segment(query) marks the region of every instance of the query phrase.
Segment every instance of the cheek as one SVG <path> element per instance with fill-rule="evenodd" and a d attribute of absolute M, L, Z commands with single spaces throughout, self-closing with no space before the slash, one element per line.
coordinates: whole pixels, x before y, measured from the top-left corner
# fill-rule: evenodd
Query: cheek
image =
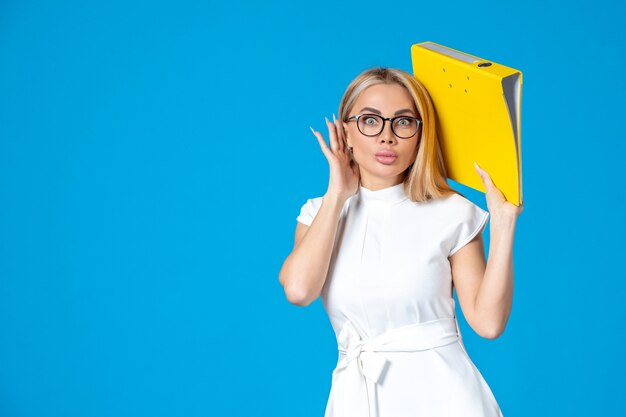
<path fill-rule="evenodd" d="M 417 150 L 418 150 L 417 144 L 413 143 L 408 145 L 406 151 L 407 157 L 409 159 L 414 160 L 417 154 Z"/>
<path fill-rule="evenodd" d="M 373 159 L 376 151 L 376 148 L 363 142 L 358 142 L 354 144 L 353 153 L 356 160 L 362 164 L 368 161 Z"/>
<path fill-rule="evenodd" d="M 406 167 L 410 166 L 411 164 L 415 162 L 417 154 L 417 148 L 412 146 L 406 148 L 403 153 L 403 157 L 402 164 Z"/>

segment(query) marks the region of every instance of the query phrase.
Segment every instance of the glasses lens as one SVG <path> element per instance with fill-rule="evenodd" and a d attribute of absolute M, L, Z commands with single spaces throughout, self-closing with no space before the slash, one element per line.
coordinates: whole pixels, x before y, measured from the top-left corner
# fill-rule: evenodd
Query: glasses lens
<path fill-rule="evenodd" d="M 408 138 L 414 135 L 417 131 L 419 126 L 417 120 L 412 118 L 406 117 L 401 117 L 394 120 L 392 127 L 393 132 L 399 137 L 404 138 Z"/>
<path fill-rule="evenodd" d="M 366 114 L 359 117 L 358 122 L 358 127 L 361 133 L 367 136 L 375 136 L 379 134 L 382 130 L 383 124 L 383 120 L 380 116 L 368 114 Z"/>

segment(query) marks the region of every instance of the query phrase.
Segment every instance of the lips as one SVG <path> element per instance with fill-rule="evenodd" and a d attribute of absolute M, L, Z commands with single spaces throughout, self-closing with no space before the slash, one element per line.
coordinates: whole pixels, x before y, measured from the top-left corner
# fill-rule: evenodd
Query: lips
<path fill-rule="evenodd" d="M 397 157 L 398 155 L 396 152 L 387 150 L 383 150 L 385 151 L 380 151 L 376 153 L 376 156 L 389 157 Z"/>
<path fill-rule="evenodd" d="M 398 156 L 396 152 L 388 150 L 382 150 L 384 151 L 380 151 L 375 154 L 375 159 L 379 162 L 385 165 L 389 165 L 393 164 L 396 160 Z"/>

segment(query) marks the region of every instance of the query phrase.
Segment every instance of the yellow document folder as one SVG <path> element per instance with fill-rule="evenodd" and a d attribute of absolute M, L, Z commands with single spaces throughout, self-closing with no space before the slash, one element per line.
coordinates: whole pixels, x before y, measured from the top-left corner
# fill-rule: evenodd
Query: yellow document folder
<path fill-rule="evenodd" d="M 485 188 L 473 165 L 474 161 L 490 175 L 494 183 L 503 193 L 508 201 L 516 205 L 522 204 L 521 141 L 521 97 L 522 75 L 520 71 L 431 42 L 423 42 L 411 46 L 411 53 L 414 77 L 426 87 L 433 101 L 437 115 L 438 133 L 442 148 L 447 175 L 452 180 L 485 193 Z"/>

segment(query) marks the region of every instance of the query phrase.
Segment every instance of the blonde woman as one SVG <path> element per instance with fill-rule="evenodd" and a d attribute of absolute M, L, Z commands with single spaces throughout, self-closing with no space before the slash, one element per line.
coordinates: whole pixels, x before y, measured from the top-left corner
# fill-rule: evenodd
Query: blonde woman
<path fill-rule="evenodd" d="M 294 247 L 280 270 L 279 278 L 289 302 L 304 307 L 320 296 L 337 338 L 338 358 L 324 417 L 502 416 L 501 410 L 488 385 L 464 348 L 455 312 L 454 287 L 464 315 L 471 328 L 482 337 L 493 339 L 502 334 L 511 310 L 513 287 L 512 249 L 516 221 L 523 208 L 507 202 L 485 172 L 475 166 L 485 185 L 488 211 L 483 210 L 449 187 L 436 132 L 435 110 L 426 89 L 410 74 L 397 69 L 373 68 L 363 72 L 350 83 L 341 101 L 337 118 L 326 119 L 330 148 L 321 132 L 312 130 L 331 168 L 326 194 L 305 202 L 297 219 Z M 491 216 L 489 258 L 485 260 L 482 232 Z"/>

